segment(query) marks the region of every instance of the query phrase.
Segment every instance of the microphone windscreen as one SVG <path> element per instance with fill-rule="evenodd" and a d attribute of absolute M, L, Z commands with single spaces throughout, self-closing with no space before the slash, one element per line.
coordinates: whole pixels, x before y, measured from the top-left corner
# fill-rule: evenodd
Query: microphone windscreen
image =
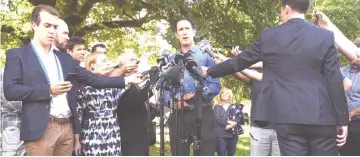
<path fill-rule="evenodd" d="M 189 60 L 185 63 L 185 67 L 188 71 L 193 72 L 193 67 L 197 67 L 197 63 L 193 60 Z"/>
<path fill-rule="evenodd" d="M 180 63 L 180 60 L 183 64 L 184 62 L 184 56 L 180 54 L 177 54 L 174 59 L 175 63 L 178 64 Z"/>
<path fill-rule="evenodd" d="M 168 71 L 165 77 L 166 80 L 174 83 L 180 83 L 181 79 L 180 81 L 181 78 L 180 75 L 181 74 L 181 70 L 179 66 L 176 66 L 174 67 L 169 70 Z"/>

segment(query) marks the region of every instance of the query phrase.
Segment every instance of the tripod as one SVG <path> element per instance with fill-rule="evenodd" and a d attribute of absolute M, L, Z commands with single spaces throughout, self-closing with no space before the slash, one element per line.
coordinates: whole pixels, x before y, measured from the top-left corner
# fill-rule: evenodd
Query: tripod
<path fill-rule="evenodd" d="M 202 90 L 204 89 L 205 94 L 211 93 L 210 92 L 210 91 L 207 87 L 203 89 L 204 85 L 202 78 L 196 76 L 194 77 L 195 81 L 196 90 L 195 97 L 195 116 L 196 120 L 195 121 L 195 134 L 194 138 L 193 147 L 194 156 L 200 156 L 201 148 L 201 142 L 202 144 L 201 137 L 201 128 L 203 111 L 202 106 Z"/>
<path fill-rule="evenodd" d="M 183 100 L 184 95 L 183 76 L 184 70 L 180 67 L 182 66 L 177 66 L 173 71 L 169 71 L 167 77 L 165 78 L 166 82 L 162 79 L 160 79 L 160 87 L 157 89 L 160 89 L 160 97 L 158 103 L 160 106 L 160 155 L 163 156 L 164 154 L 164 105 L 166 105 L 161 103 L 169 103 L 164 101 L 164 99 L 165 93 L 164 95 L 165 90 L 170 91 L 170 98 L 169 98 L 171 113 L 175 112 L 176 127 L 175 131 L 177 144 L 176 144 L 175 148 L 174 155 L 179 155 L 179 142 L 180 140 L 182 144 L 187 142 L 185 141 L 187 140 L 181 140 L 180 138 L 184 137 L 183 132 L 182 130 L 180 133 L 179 129 L 178 118 L 179 120 L 178 109 L 178 105 L 179 100 L 182 108 L 184 108 L 184 98 Z M 177 90 L 180 86 L 180 100 L 175 99 L 177 95 Z M 179 128 L 183 128 L 183 110 L 181 110 L 181 123 L 180 121 L 181 127 Z"/>
<path fill-rule="evenodd" d="M 164 156 L 165 155 L 164 138 L 164 133 L 165 135 L 164 128 L 164 104 L 163 106 L 164 100 L 164 90 L 163 88 L 164 84 L 162 80 L 162 77 L 160 77 L 160 83 L 158 87 L 156 88 L 160 90 L 159 94 L 159 98 L 157 102 L 158 107 L 159 105 L 160 111 L 159 115 L 160 117 L 160 148 L 160 156 Z"/>

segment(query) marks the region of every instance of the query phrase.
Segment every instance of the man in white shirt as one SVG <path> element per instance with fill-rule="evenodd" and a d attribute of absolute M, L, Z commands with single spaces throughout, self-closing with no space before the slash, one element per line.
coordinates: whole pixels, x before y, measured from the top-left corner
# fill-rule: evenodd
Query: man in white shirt
<path fill-rule="evenodd" d="M 72 83 L 76 81 L 98 88 L 123 88 L 128 84 L 135 84 L 143 81 L 138 74 L 127 77 L 101 77 L 94 74 L 79 66 L 69 54 L 57 51 L 53 45 L 55 43 L 56 31 L 58 25 L 59 15 L 55 9 L 50 6 L 44 5 L 39 5 L 34 8 L 31 16 L 32 24 L 32 28 L 34 31 L 34 37 L 30 44 L 21 47 L 8 50 L 6 54 L 6 61 L 4 73 L 4 96 L 9 101 L 22 101 L 22 112 L 20 128 L 20 139 L 25 141 L 26 149 L 26 155 L 47 156 L 71 156 L 73 150 L 74 138 L 74 133 L 78 134 L 81 130 L 81 126 L 76 111 L 76 95 Z M 70 73 L 75 73 L 73 80 L 65 80 Z"/>

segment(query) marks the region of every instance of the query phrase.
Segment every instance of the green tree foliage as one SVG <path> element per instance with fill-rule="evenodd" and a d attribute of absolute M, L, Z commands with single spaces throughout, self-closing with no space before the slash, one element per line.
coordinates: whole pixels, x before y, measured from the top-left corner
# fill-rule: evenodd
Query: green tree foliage
<path fill-rule="evenodd" d="M 34 5 L 43 4 L 54 6 L 61 13 L 61 18 L 65 20 L 69 26 L 70 32 L 70 36 L 84 36 L 88 43 L 88 49 L 95 42 L 103 42 L 107 43 L 108 48 L 107 52 L 111 58 L 115 58 L 126 49 L 132 49 L 139 55 L 145 52 L 159 52 L 161 48 L 168 47 L 158 39 L 161 35 L 172 47 L 172 51 L 180 47 L 174 35 L 174 31 L 176 20 L 182 16 L 189 17 L 195 21 L 197 33 L 196 41 L 200 41 L 205 39 L 209 41 L 214 49 L 220 51 L 225 55 L 230 56 L 229 51 L 223 48 L 223 44 L 228 43 L 238 45 L 243 49 L 249 47 L 254 40 L 258 37 L 260 32 L 267 27 L 279 25 L 280 1 L 266 0 L 104 0 L 10 0 L 8 3 L 8 10 L 0 13 L 1 30 L 0 61 L 0 68 L 3 64 L 5 50 L 25 44 L 29 42 L 32 36 L 31 26 L 29 17 Z M 318 10 L 323 10 L 343 32 L 347 36 L 353 41 L 360 32 L 359 26 L 360 16 L 358 16 L 360 8 L 354 6 L 359 6 L 360 0 L 317 0 Z M 248 86 L 230 76 L 222 79 L 222 85 L 233 90 L 237 101 L 249 98 L 249 90 Z M 165 31 L 160 29 L 159 23 L 164 23 L 165 20 Z M 346 60 L 342 57 L 342 64 L 347 64 Z M 308 14 L 307 18 L 309 21 L 312 15 Z M 152 57 L 152 63 L 155 63 L 155 57 Z M 313 11 L 312 7 L 309 11 L 309 13 Z"/>

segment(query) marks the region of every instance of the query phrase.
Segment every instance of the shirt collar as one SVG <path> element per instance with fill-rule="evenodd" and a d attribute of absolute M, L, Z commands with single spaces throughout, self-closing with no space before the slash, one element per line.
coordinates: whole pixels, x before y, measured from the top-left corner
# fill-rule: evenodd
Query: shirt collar
<path fill-rule="evenodd" d="M 37 44 L 32 40 L 31 39 L 31 43 L 36 51 L 40 54 L 38 55 L 42 55 L 46 54 L 44 50 L 41 46 Z M 54 49 L 55 51 L 55 46 L 51 45 L 51 47 L 49 53 L 49 54 L 53 54 Z"/>
<path fill-rule="evenodd" d="M 192 48 L 193 49 L 191 49 L 187 52 L 184 53 L 196 53 L 197 51 L 201 51 L 201 49 L 196 45 L 195 44 Z M 179 54 L 183 51 L 179 50 L 175 53 L 178 54 Z"/>
<path fill-rule="evenodd" d="M 53 49 L 57 51 L 61 51 L 54 45 L 52 45 Z"/>

